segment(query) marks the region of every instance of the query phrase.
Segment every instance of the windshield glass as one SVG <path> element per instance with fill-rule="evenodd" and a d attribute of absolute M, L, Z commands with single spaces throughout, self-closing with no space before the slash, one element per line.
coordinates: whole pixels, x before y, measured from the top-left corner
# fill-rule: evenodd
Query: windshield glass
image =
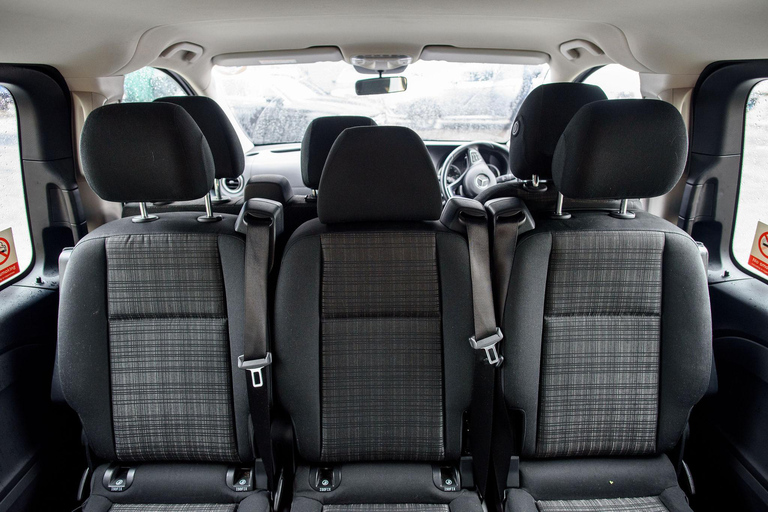
<path fill-rule="evenodd" d="M 241 67 L 214 67 L 213 75 L 219 95 L 228 103 L 241 127 L 255 145 L 300 142 L 309 123 L 317 117 L 336 115 L 370 115 L 379 125 L 396 125 L 411 127 L 425 140 L 465 141 L 476 140 L 507 141 L 512 119 L 522 101 L 533 88 L 543 82 L 549 65 L 489 64 L 459 63 L 436 61 L 419 61 L 409 66 L 402 74 L 408 81 L 408 88 L 405 92 L 372 96 L 356 96 L 355 81 L 376 76 L 360 74 L 347 62 L 328 62 L 307 64 L 265 65 Z"/>

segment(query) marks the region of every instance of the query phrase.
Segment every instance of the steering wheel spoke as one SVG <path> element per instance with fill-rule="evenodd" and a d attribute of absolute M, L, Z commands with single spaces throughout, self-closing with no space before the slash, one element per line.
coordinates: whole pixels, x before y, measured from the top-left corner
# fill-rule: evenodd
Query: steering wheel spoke
<path fill-rule="evenodd" d="M 438 173 L 441 190 L 445 199 L 449 199 L 457 194 L 461 186 L 461 195 L 472 198 L 487 188 L 495 185 L 497 176 L 495 171 L 487 164 L 480 151 L 481 146 L 494 151 L 508 154 L 507 148 L 497 143 L 482 141 L 477 141 L 461 145 L 451 152 L 442 164 Z M 452 182 L 448 183 L 448 171 L 457 159 L 466 153 L 467 166 L 463 173 Z"/>

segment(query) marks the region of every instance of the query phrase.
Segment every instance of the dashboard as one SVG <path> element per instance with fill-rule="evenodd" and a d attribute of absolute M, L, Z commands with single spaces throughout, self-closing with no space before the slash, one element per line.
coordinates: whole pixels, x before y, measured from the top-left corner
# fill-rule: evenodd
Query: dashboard
<path fill-rule="evenodd" d="M 253 176 L 265 174 L 278 174 L 286 177 L 290 183 L 295 195 L 305 195 L 309 193 L 309 189 L 304 186 L 301 175 L 300 158 L 300 143 L 277 145 L 266 149 L 262 148 L 251 152 L 246 157 L 246 167 L 243 175 L 240 179 L 226 180 L 222 183 L 222 193 L 232 198 L 242 198 L 244 184 Z M 483 158 L 497 177 L 508 174 L 508 166 L 507 155 L 502 151 L 480 146 L 479 150 Z M 449 142 L 425 142 L 437 172 L 446 158 L 461 143 Z M 462 156 L 449 168 L 447 180 L 449 183 L 461 176 L 467 167 L 466 157 Z"/>

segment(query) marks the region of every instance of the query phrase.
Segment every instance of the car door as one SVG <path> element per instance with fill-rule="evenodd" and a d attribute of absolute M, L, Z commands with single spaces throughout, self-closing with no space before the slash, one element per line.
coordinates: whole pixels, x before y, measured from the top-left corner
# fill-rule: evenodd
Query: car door
<path fill-rule="evenodd" d="M 768 81 L 768 61 L 715 63 L 703 72 L 694 91 L 693 126 L 689 163 L 690 169 L 679 224 L 708 248 L 710 257 L 708 270 L 713 321 L 715 368 L 709 394 L 694 410 L 690 423 L 691 438 L 686 451 L 696 489 L 692 504 L 697 512 L 712 510 L 765 510 L 768 506 L 768 232 L 768 184 Z"/>
<path fill-rule="evenodd" d="M 55 352 L 58 299 L 58 256 L 63 248 L 72 245 L 86 231 L 76 185 L 72 141 L 70 96 L 64 79 L 54 69 L 41 66 L 0 65 L 0 221 L 0 511 L 51 510 L 71 510 L 75 505 L 77 482 L 84 466 L 83 453 L 79 441 L 80 432 L 76 417 L 67 407 L 51 401 L 51 383 Z"/>

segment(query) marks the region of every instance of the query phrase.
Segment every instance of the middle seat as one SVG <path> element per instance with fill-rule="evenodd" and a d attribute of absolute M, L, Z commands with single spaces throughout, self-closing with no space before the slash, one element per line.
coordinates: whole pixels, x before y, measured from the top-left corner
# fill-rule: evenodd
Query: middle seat
<path fill-rule="evenodd" d="M 346 129 L 334 144 L 323 171 L 318 198 L 318 218 L 302 225 L 288 241 L 279 276 L 275 301 L 273 367 L 276 401 L 292 419 L 299 458 L 292 507 L 293 512 L 397 511 L 442 512 L 481 512 L 481 503 L 466 471 L 463 486 L 458 468 L 464 451 L 463 423 L 471 402 L 475 352 L 467 341 L 474 332 L 469 253 L 466 237 L 440 224 L 441 198 L 433 163 L 421 139 L 410 129 L 399 127 L 361 127 Z"/>

